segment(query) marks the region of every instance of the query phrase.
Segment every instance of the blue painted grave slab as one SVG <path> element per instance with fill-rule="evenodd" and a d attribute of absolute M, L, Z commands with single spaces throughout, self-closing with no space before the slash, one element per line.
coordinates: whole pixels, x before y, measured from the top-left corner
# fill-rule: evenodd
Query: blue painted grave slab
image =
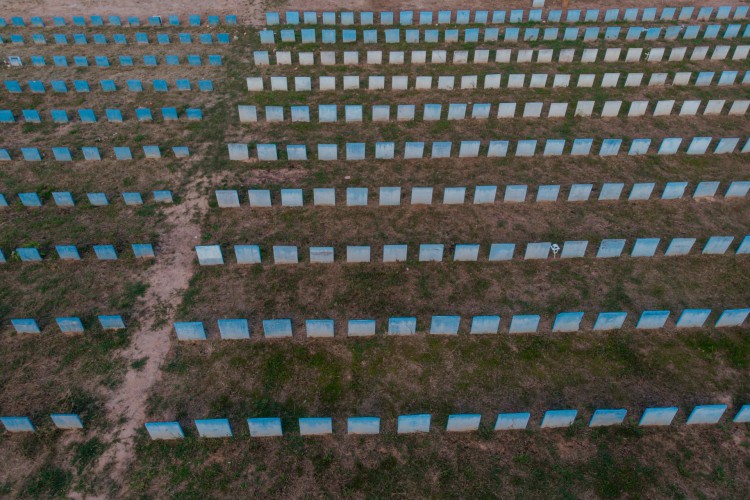
<path fill-rule="evenodd" d="M 200 265 L 222 265 L 224 263 L 220 245 L 204 245 L 202 246 L 196 246 L 195 249 L 198 259 Z"/>
<path fill-rule="evenodd" d="M 346 160 L 350 161 L 365 160 L 365 143 L 346 143 Z"/>
<path fill-rule="evenodd" d="M 21 87 L 18 81 L 12 80 L 6 80 L 4 81 L 6 89 L 6 90 L 11 93 L 21 93 L 22 91 Z"/>
<path fill-rule="evenodd" d="M 157 57 L 154 55 L 144 55 L 143 57 L 144 65 L 147 66 L 157 66 L 158 64 Z"/>
<path fill-rule="evenodd" d="M 219 319 L 218 324 L 221 339 L 245 339 L 250 338 L 250 331 L 247 319 Z"/>
<path fill-rule="evenodd" d="M 298 421 L 300 431 L 300 435 L 304 436 L 319 435 L 328 435 L 333 433 L 332 424 L 332 418 L 328 417 L 308 417 L 306 418 L 299 418 Z"/>
<path fill-rule="evenodd" d="M 251 207 L 268 207 L 272 206 L 271 199 L 270 190 L 248 190 L 249 203 Z"/>
<path fill-rule="evenodd" d="M 74 206 L 74 201 L 72 196 L 70 192 L 53 192 L 52 194 L 55 204 L 59 207 L 69 207 Z"/>
<path fill-rule="evenodd" d="M 154 250 L 152 244 L 133 244 L 131 245 L 135 258 L 154 258 L 155 256 Z"/>
<path fill-rule="evenodd" d="M 124 34 L 114 34 L 113 36 L 113 40 L 115 44 L 122 45 L 127 45 L 127 39 Z"/>
<path fill-rule="evenodd" d="M 274 319 L 270 320 L 263 320 L 264 337 L 268 338 L 273 338 L 292 337 L 292 324 L 290 319 Z"/>
<path fill-rule="evenodd" d="M 251 437 L 276 437 L 283 436 L 281 418 L 248 418 L 247 420 L 249 431 Z"/>
<path fill-rule="evenodd" d="M 131 16 L 127 18 L 128 25 L 132 27 L 136 26 L 140 26 L 140 20 L 138 17 L 134 16 Z"/>
<path fill-rule="evenodd" d="M 212 54 L 208 56 L 208 64 L 211 66 L 221 66 L 222 64 L 222 56 L 219 54 Z"/>
<path fill-rule="evenodd" d="M 729 246 L 735 238 L 731 236 L 711 236 L 708 240 L 702 251 L 702 254 L 707 255 L 722 255 L 727 251 Z"/>
<path fill-rule="evenodd" d="M 621 425 L 626 417 L 627 411 L 626 409 L 596 409 L 589 423 L 589 427 L 601 427 L 606 426 Z"/>
<path fill-rule="evenodd" d="M 53 17 L 53 25 L 58 27 L 67 25 L 66 24 L 66 20 L 62 17 L 57 16 Z"/>
<path fill-rule="evenodd" d="M 328 337 L 334 337 L 334 320 L 322 319 L 306 320 L 305 324 L 306 326 L 306 333 L 307 337 L 323 338 Z"/>
<path fill-rule="evenodd" d="M 711 313 L 711 309 L 684 309 L 676 323 L 676 328 L 702 327 Z"/>
<path fill-rule="evenodd" d="M 25 121 L 31 123 L 41 123 L 41 118 L 37 110 L 25 110 L 27 109 L 21 111 Z"/>
<path fill-rule="evenodd" d="M 622 182 L 606 182 L 602 185 L 602 189 L 599 195 L 599 201 L 610 200 L 619 200 L 622 193 L 622 191 L 625 186 Z"/>
<path fill-rule="evenodd" d="M 157 92 L 167 92 L 168 90 L 168 86 L 166 81 L 164 80 L 157 79 L 152 81 L 154 91 Z"/>
<path fill-rule="evenodd" d="M 539 325 L 540 317 L 539 315 L 514 315 L 511 320 L 511 323 L 509 329 L 509 333 L 536 333 Z"/>
<path fill-rule="evenodd" d="M 41 154 L 37 148 L 21 148 L 21 152 L 23 157 L 25 161 L 41 161 Z"/>
<path fill-rule="evenodd" d="M 114 147 L 113 149 L 115 156 L 117 160 L 132 160 L 132 155 L 131 151 L 129 147 Z"/>
<path fill-rule="evenodd" d="M 215 194 L 219 208 L 230 208 L 239 207 L 240 203 L 238 193 L 236 190 L 217 190 Z"/>
<path fill-rule="evenodd" d="M 83 325 L 80 319 L 76 317 L 59 317 L 61 318 L 56 318 L 56 322 L 59 328 L 62 333 L 83 333 L 84 329 Z"/>
<path fill-rule="evenodd" d="M 407 245 L 384 245 L 383 250 L 383 263 L 394 262 L 403 262 L 407 260 L 407 252 L 408 250 Z"/>
<path fill-rule="evenodd" d="M 715 404 L 711 405 L 698 405 L 694 407 L 686 422 L 687 425 L 714 424 L 718 423 L 725 412 L 727 408 L 727 404 Z"/>
<path fill-rule="evenodd" d="M 716 322 L 715 327 L 733 327 L 742 325 L 750 313 L 750 308 L 744 308 L 742 309 L 730 309 L 724 310 Z"/>
<path fill-rule="evenodd" d="M 144 33 L 135 33 L 135 42 L 138 44 L 149 44 L 148 34 Z"/>
<path fill-rule="evenodd" d="M 454 251 L 454 261 L 477 261 L 480 245 L 476 244 L 456 244 Z"/>
<path fill-rule="evenodd" d="M 477 431 L 481 422 L 481 414 L 453 414 L 448 416 L 448 420 L 446 428 L 446 432 L 466 432 Z"/>
<path fill-rule="evenodd" d="M 643 311 L 636 326 L 637 329 L 656 329 L 663 328 L 671 312 L 667 310 L 652 310 L 650 311 Z"/>
<path fill-rule="evenodd" d="M 460 316 L 432 316 L 430 330 L 430 334 L 449 335 L 457 335 L 460 323 Z"/>
<path fill-rule="evenodd" d="M 109 201 L 105 193 L 98 192 L 96 193 L 86 193 L 90 204 L 94 206 L 104 206 L 109 205 Z"/>
<path fill-rule="evenodd" d="M 83 429 L 83 424 L 78 414 L 51 414 L 50 417 L 53 423 L 57 429 L 66 430 L 70 430 Z"/>
<path fill-rule="evenodd" d="M 232 432 L 228 419 L 222 418 L 217 419 L 212 419 L 194 420 L 199 436 L 203 438 L 225 438 L 232 437 Z"/>
<path fill-rule="evenodd" d="M 89 66 L 87 57 L 83 56 L 73 56 L 74 64 L 77 67 L 87 67 Z"/>
<path fill-rule="evenodd" d="M 380 417 L 349 417 L 347 420 L 347 434 L 366 435 L 370 435 L 379 434 L 380 430 Z"/>
<path fill-rule="evenodd" d="M 627 312 L 601 312 L 598 316 L 593 329 L 596 330 L 608 330 L 621 329 L 627 316 Z"/>
<path fill-rule="evenodd" d="M 45 93 L 46 89 L 43 82 L 38 80 L 30 80 L 28 83 L 30 91 L 33 93 Z"/>
<path fill-rule="evenodd" d="M 53 155 L 56 161 L 72 161 L 72 157 L 70 152 L 68 148 L 64 147 L 54 147 L 52 149 Z"/>
<path fill-rule="evenodd" d="M 504 430 L 521 430 L 527 428 L 530 417 L 530 413 L 524 412 L 519 413 L 502 413 L 498 415 L 494 429 L 495 431 Z"/>
<path fill-rule="evenodd" d="M 665 252 L 665 256 L 674 256 L 687 255 L 691 250 L 696 240 L 695 238 L 673 238 Z"/>
<path fill-rule="evenodd" d="M 16 319 L 11 319 L 11 323 L 17 333 L 28 333 L 37 334 L 42 333 L 35 319 L 29 318 L 18 318 Z"/>
<path fill-rule="evenodd" d="M 476 186 L 475 190 L 473 204 L 479 204 L 494 203 L 495 201 L 497 190 L 497 186 Z"/>
<path fill-rule="evenodd" d="M 142 205 L 143 203 L 142 197 L 140 193 L 136 192 L 123 192 L 122 195 L 125 205 Z"/>
<path fill-rule="evenodd" d="M 577 410 L 550 410 L 546 411 L 541 424 L 541 428 L 559 428 L 571 426 L 574 422 L 577 415 Z"/>
<path fill-rule="evenodd" d="M 115 84 L 114 80 L 102 80 L 101 79 L 100 84 L 102 91 L 107 92 L 113 92 L 117 90 L 116 84 Z"/>
<path fill-rule="evenodd" d="M 82 152 L 85 160 L 92 161 L 97 161 L 101 160 L 101 156 L 98 147 L 82 147 Z"/>
<path fill-rule="evenodd" d="M 203 323 L 201 322 L 175 322 L 173 326 L 178 340 L 206 340 L 206 335 Z"/>
<path fill-rule="evenodd" d="M 419 251 L 419 262 L 441 262 L 443 259 L 444 244 L 421 244 Z"/>
<path fill-rule="evenodd" d="M 584 201 L 588 200 L 591 195 L 591 191 L 595 185 L 592 184 L 573 184 L 570 188 L 570 192 L 568 195 L 568 201 Z"/>
<path fill-rule="evenodd" d="M 178 120 L 178 113 L 176 108 L 172 107 L 164 107 L 166 108 L 161 108 L 162 117 L 164 121 L 173 121 Z"/>
<path fill-rule="evenodd" d="M 583 312 L 567 312 L 557 314 L 552 329 L 553 332 L 577 332 L 580 328 L 580 324 L 583 318 L 584 314 Z"/>
<path fill-rule="evenodd" d="M 117 260 L 117 254 L 115 249 L 113 245 L 94 245 L 93 248 L 99 260 Z"/>
<path fill-rule="evenodd" d="M 16 253 L 22 262 L 29 262 L 42 261 L 41 256 L 37 248 L 27 247 L 29 248 L 20 248 L 16 248 Z"/>
<path fill-rule="evenodd" d="M 489 257 L 489 261 L 501 261 L 512 260 L 515 248 L 515 244 L 509 243 L 493 243 L 490 248 Z"/>
<path fill-rule="evenodd" d="M 679 199 L 684 195 L 685 190 L 687 186 L 687 182 L 668 182 L 665 187 L 663 192 L 661 198 L 666 200 Z"/>
<path fill-rule="evenodd" d="M 613 156 L 618 154 L 622 141 L 621 139 L 606 139 L 602 141 L 601 148 L 599 154 L 601 156 Z"/>
<path fill-rule="evenodd" d="M 121 315 L 99 315 L 98 319 L 103 330 L 112 330 L 125 329 L 126 327 Z"/>
<path fill-rule="evenodd" d="M 192 42 L 192 38 L 191 34 L 187 33 L 180 33 L 178 36 L 179 40 L 181 44 L 191 44 Z"/>
<path fill-rule="evenodd" d="M 347 336 L 370 336 L 375 335 L 376 331 L 376 321 L 368 319 L 359 319 L 355 320 L 348 320 Z"/>
<path fill-rule="evenodd" d="M 200 80 L 199 79 L 198 84 L 199 91 L 204 92 L 208 92 L 213 91 L 213 85 L 212 80 Z"/>
<path fill-rule="evenodd" d="M 67 86 L 65 82 L 60 80 L 53 80 L 49 83 L 51 83 L 52 90 L 55 92 L 67 93 L 68 91 Z"/>
<path fill-rule="evenodd" d="M 21 202 L 23 206 L 28 207 L 39 207 L 42 205 L 41 200 L 37 193 L 33 192 L 27 193 L 19 193 L 18 195 Z"/>
<path fill-rule="evenodd" d="M 551 244 L 551 242 L 536 242 L 534 243 L 528 243 L 526 249 L 524 260 L 528 260 L 547 259 L 549 255 Z"/>
<path fill-rule="evenodd" d="M 161 155 L 160 147 L 155 145 L 147 145 L 142 147 L 144 152 L 145 158 L 155 159 L 156 158 L 161 158 L 162 154 Z"/>
<path fill-rule="evenodd" d="M 653 257 L 659 244 L 660 240 L 659 238 L 638 238 L 636 241 L 631 254 L 632 257 Z"/>
<path fill-rule="evenodd" d="M 108 121 L 111 122 L 121 123 L 123 120 L 122 114 L 120 110 L 118 109 L 106 109 L 105 112 Z"/>
<path fill-rule="evenodd" d="M 0 122 L 3 123 L 15 123 L 15 118 L 12 111 L 10 110 L 0 110 Z"/>
<path fill-rule="evenodd" d="M 732 421 L 735 423 L 750 423 L 750 405 L 745 405 L 741 406 L 737 413 L 734 417 Z"/>
<path fill-rule="evenodd" d="M 79 109 L 78 112 L 80 120 L 84 123 L 96 123 L 97 119 L 93 109 Z"/>
<path fill-rule="evenodd" d="M 639 426 L 670 426 L 673 420 L 678 411 L 678 407 L 658 407 L 654 408 L 647 408 L 640 419 Z"/>
<path fill-rule="evenodd" d="M 415 433 L 429 433 L 430 429 L 431 414 L 417 414 L 415 415 L 400 415 L 398 418 L 398 423 L 397 430 L 398 434 Z"/>
<path fill-rule="evenodd" d="M 417 321 L 415 317 L 390 317 L 388 323 L 387 335 L 416 335 Z"/>
<path fill-rule="evenodd" d="M 586 239 L 581 241 L 565 241 L 563 245 L 562 251 L 559 258 L 581 258 L 585 256 L 585 252 L 589 243 Z"/>
<path fill-rule="evenodd" d="M 80 255 L 75 245 L 56 245 L 56 249 L 58 256 L 61 260 L 80 260 Z"/>
<path fill-rule="evenodd" d="M 500 320 L 500 316 L 475 316 L 472 320 L 470 331 L 470 334 L 496 334 L 498 331 Z"/>
<path fill-rule="evenodd" d="M 0 421 L 8 432 L 35 432 L 35 429 L 31 421 L 28 417 L 4 416 L 0 417 Z"/>
<path fill-rule="evenodd" d="M 149 435 L 152 440 L 167 440 L 182 439 L 184 438 L 184 434 L 178 422 L 148 422 L 144 424 Z"/>
<path fill-rule="evenodd" d="M 180 64 L 179 60 L 179 56 L 175 55 L 166 55 L 165 58 L 166 64 L 170 66 L 175 66 Z M 190 65 L 190 59 L 189 61 L 190 56 L 188 56 L 188 62 Z"/>
<path fill-rule="evenodd" d="M 31 56 L 31 61 L 32 65 L 37 67 L 41 67 L 46 65 L 46 62 L 44 56 Z"/>

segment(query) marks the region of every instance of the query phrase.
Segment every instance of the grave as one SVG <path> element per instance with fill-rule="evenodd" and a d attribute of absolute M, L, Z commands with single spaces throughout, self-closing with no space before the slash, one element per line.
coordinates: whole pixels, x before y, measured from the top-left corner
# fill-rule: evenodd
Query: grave
<path fill-rule="evenodd" d="M 332 418 L 326 417 L 311 418 L 299 418 L 298 421 L 300 431 L 300 435 L 304 436 L 317 435 L 325 435 L 332 434 Z"/>
<path fill-rule="evenodd" d="M 347 420 L 347 434 L 370 435 L 379 434 L 380 430 L 380 417 L 349 417 Z"/>
<path fill-rule="evenodd" d="M 64 430 L 70 430 L 83 429 L 83 424 L 78 414 L 51 414 L 50 417 L 52 421 L 56 428 Z"/>
<path fill-rule="evenodd" d="M 263 320 L 264 337 L 268 338 L 275 338 L 292 337 L 292 324 L 290 319 L 275 319 L 271 320 Z"/>
<path fill-rule="evenodd" d="M 415 415 L 400 415 L 398 418 L 397 434 L 415 433 L 428 433 L 430 430 L 430 425 L 431 415 L 427 414 L 419 414 Z"/>
<path fill-rule="evenodd" d="M 547 410 L 541 423 L 541 428 L 557 428 L 570 427 L 574 422 L 577 415 L 577 410 Z"/>
<path fill-rule="evenodd" d="M 627 414 L 627 409 L 596 409 L 589 423 L 589 427 L 600 427 L 618 425 L 622 424 Z"/>
<path fill-rule="evenodd" d="M 248 418 L 247 421 L 249 432 L 251 437 L 272 437 L 283 436 L 281 418 Z"/>
<path fill-rule="evenodd" d="M 214 419 L 194 420 L 199 436 L 205 438 L 225 438 L 232 437 L 232 432 L 228 419 L 218 418 L 220 419 Z"/>
<path fill-rule="evenodd" d="M 479 430 L 481 419 L 481 414 L 453 414 L 448 416 L 448 419 L 446 428 L 446 432 L 470 432 Z"/>
<path fill-rule="evenodd" d="M 390 317 L 388 323 L 387 335 L 412 335 L 416 334 L 416 317 Z"/>
<path fill-rule="evenodd" d="M 148 422 L 144 424 L 147 431 L 152 440 L 167 440 L 182 439 L 185 437 L 181 427 L 178 422 Z"/>
<path fill-rule="evenodd" d="M 521 413 L 502 413 L 498 415 L 494 428 L 495 431 L 504 430 L 522 430 L 527 428 L 530 417 L 530 413 L 525 412 Z"/>
<path fill-rule="evenodd" d="M 347 327 L 347 336 L 370 336 L 375 335 L 376 331 L 376 321 L 367 319 L 360 319 L 356 320 L 349 320 Z"/>
<path fill-rule="evenodd" d="M 660 407 L 656 408 L 646 408 L 639 422 L 639 426 L 670 426 L 673 420 L 678 411 L 678 407 Z"/>

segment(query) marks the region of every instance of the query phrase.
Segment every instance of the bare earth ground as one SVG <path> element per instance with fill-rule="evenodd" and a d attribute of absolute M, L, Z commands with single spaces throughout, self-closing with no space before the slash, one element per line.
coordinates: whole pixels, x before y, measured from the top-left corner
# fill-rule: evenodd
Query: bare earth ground
<path fill-rule="evenodd" d="M 37 212 L 15 206 L 1 224 L 3 248 L 37 241 L 49 246 L 69 234 L 77 244 L 101 238 L 152 238 L 159 243 L 157 261 L 142 267 L 129 261 L 78 268 L 51 261 L 34 268 L 12 262 L 2 273 L 1 314 L 38 316 L 47 323 L 76 306 L 89 325 L 103 306 L 126 315 L 130 329 L 114 336 L 93 329 L 84 336 L 66 338 L 46 329 L 47 336 L 35 340 L 2 332 L 1 409 L 42 421 L 52 410 L 82 413 L 89 429 L 83 434 L 61 434 L 42 424 L 34 437 L 0 435 L 0 495 L 35 497 L 66 495 L 108 497 L 205 498 L 248 495 L 281 497 L 328 496 L 497 496 L 501 490 L 524 496 L 631 496 L 744 497 L 748 490 L 748 428 L 726 424 L 708 429 L 640 430 L 631 426 L 599 432 L 581 428 L 546 434 L 535 431 L 499 436 L 489 430 L 491 415 L 502 410 L 578 407 L 585 418 L 595 406 L 622 405 L 636 414 L 647 405 L 725 402 L 734 408 L 749 398 L 747 330 L 677 332 L 671 327 L 654 335 L 627 330 L 611 336 L 575 335 L 530 338 L 382 339 L 309 342 L 299 334 L 304 317 L 378 316 L 415 313 L 422 324 L 438 309 L 466 315 L 494 310 L 551 314 L 560 310 L 614 308 L 635 312 L 644 308 L 735 307 L 747 305 L 747 259 L 694 257 L 671 260 L 530 264 L 402 265 L 197 268 L 192 247 L 199 241 L 234 243 L 332 243 L 340 254 L 345 243 L 463 239 L 594 238 L 652 233 L 702 236 L 724 231 L 739 236 L 747 230 L 747 200 L 639 204 L 461 207 L 271 210 L 267 212 L 209 209 L 216 188 L 412 185 L 463 185 L 469 183 L 562 183 L 616 180 L 732 180 L 748 178 L 747 161 L 737 154 L 723 159 L 674 157 L 446 161 L 290 163 L 227 162 L 225 141 L 329 142 L 480 137 L 735 135 L 746 135 L 746 118 L 640 119 L 388 124 L 316 124 L 239 125 L 236 104 L 318 103 L 334 97 L 347 102 L 445 102 L 500 99 L 488 92 L 247 94 L 243 79 L 250 74 L 294 74 L 294 68 L 252 68 L 247 53 L 257 45 L 257 34 L 239 30 L 240 42 L 227 48 L 224 68 L 111 68 L 119 81 L 129 78 L 215 78 L 219 91 L 208 95 L 103 93 L 7 97 L 7 107 L 39 109 L 118 106 L 132 114 L 125 124 L 9 126 L 3 130 L 3 146 L 40 145 L 183 144 L 196 148 L 190 162 L 152 161 L 22 165 L 14 163 L 0 172 L 0 191 L 105 190 L 110 194 L 126 190 L 174 189 L 183 201 L 165 209 L 84 208 L 62 213 L 50 205 Z M 65 2 L 0 0 L 3 16 L 98 14 L 238 14 L 243 22 L 262 26 L 265 10 L 341 10 L 340 1 L 214 2 L 198 6 L 185 2 Z M 258 339 L 235 343 L 176 344 L 171 326 L 175 319 L 204 319 L 213 338 L 216 317 L 259 317 L 293 317 L 298 335 L 286 343 L 268 343 Z M 449 412 L 481 411 L 485 422 L 479 435 L 453 437 L 437 431 L 427 439 L 393 436 L 393 417 L 407 411 L 432 411 L 440 428 Z M 597 90 L 597 98 L 746 98 L 746 88 Z M 529 8 L 530 1 L 505 2 L 499 7 L 472 0 L 460 2 L 349 2 L 348 10 Z M 203 123 L 139 124 L 132 119 L 133 107 L 201 106 L 207 118 Z M 342 418 L 359 412 L 382 415 L 386 433 L 372 440 L 343 436 Z M 292 434 L 280 440 L 249 440 L 244 417 L 281 415 Z M 179 443 L 148 442 L 141 425 L 150 419 L 178 419 L 189 436 Z M 238 436 L 233 440 L 198 440 L 192 428 L 193 418 L 229 417 Z M 337 436 L 307 440 L 296 435 L 296 417 L 335 415 Z M 361 74 L 480 73 L 485 67 L 357 68 Z M 27 79 L 104 75 L 98 68 L 60 70 L 49 67 L 18 70 Z M 512 94 L 519 100 L 579 99 L 588 91 L 525 91 Z M 18 51 L 79 54 L 79 47 L 28 46 Z M 626 7 L 610 0 L 571 3 L 570 7 Z M 127 46 L 128 54 L 161 53 L 167 49 Z M 720 66 L 708 61 L 688 66 L 690 70 Z M 687 2 L 657 1 L 640 4 L 680 6 Z M 622 65 L 622 70 L 644 69 L 644 65 Z M 172 45 L 167 52 L 194 50 Z"/>
<path fill-rule="evenodd" d="M 107 403 L 107 409 L 110 415 L 118 419 L 118 425 L 111 435 L 114 443 L 100 459 L 100 467 L 114 466 L 108 472 L 110 480 L 116 483 L 122 481 L 126 469 L 133 460 L 133 439 L 146 415 L 145 402 L 153 384 L 159 380 L 163 361 L 170 349 L 170 336 L 174 313 L 181 300 L 181 292 L 186 289 L 191 276 L 191 265 L 193 258 L 190 245 L 199 238 L 200 228 L 193 220 L 200 217 L 207 206 L 205 198 L 194 192 L 184 202 L 166 211 L 166 216 L 174 229 L 163 236 L 161 257 L 152 268 L 148 278 L 149 289 L 135 312 L 141 320 L 141 328 L 133 333 L 130 347 L 122 354 L 127 360 L 148 359 L 140 371 L 128 370 L 122 385 Z"/>

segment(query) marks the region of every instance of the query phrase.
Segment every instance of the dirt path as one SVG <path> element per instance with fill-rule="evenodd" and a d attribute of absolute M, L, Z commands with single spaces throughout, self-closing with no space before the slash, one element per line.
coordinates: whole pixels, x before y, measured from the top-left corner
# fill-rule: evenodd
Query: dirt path
<path fill-rule="evenodd" d="M 112 444 L 100 458 L 97 467 L 98 472 L 107 469 L 110 480 L 126 489 L 128 484 L 124 479 L 125 473 L 134 456 L 134 438 L 146 419 L 146 407 L 150 389 L 161 377 L 161 366 L 170 349 L 173 336 L 171 329 L 175 312 L 181 301 L 181 293 L 187 288 L 192 275 L 194 256 L 193 248 L 199 238 L 200 230 L 194 215 L 206 213 L 208 206 L 205 196 L 201 196 L 196 186 L 188 186 L 185 192 L 190 193 L 183 202 L 167 209 L 167 224 L 170 229 L 162 238 L 156 262 L 148 271 L 148 291 L 136 306 L 133 315 L 140 322 L 140 328 L 133 333 L 130 347 L 122 355 L 128 363 L 147 358 L 146 365 L 139 369 L 129 369 L 122 384 L 112 395 L 107 404 L 108 418 L 117 425 L 104 439 Z"/>

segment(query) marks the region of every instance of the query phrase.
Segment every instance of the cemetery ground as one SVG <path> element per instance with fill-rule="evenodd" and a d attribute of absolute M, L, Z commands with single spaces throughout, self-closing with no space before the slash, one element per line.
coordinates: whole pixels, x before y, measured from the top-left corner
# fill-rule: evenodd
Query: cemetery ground
<path fill-rule="evenodd" d="M 0 248 L 35 245 L 48 255 L 40 264 L 12 261 L 0 267 L 0 317 L 37 317 L 45 333 L 31 337 L 13 333 L 4 320 L 0 345 L 0 406 L 5 414 L 23 414 L 42 424 L 32 436 L 0 435 L 0 494 L 10 496 L 99 496 L 211 498 L 254 493 L 258 496 L 575 496 L 742 497 L 750 488 L 750 430 L 737 424 L 684 428 L 685 410 L 699 403 L 750 403 L 750 342 L 746 328 L 676 330 L 674 311 L 696 307 L 719 309 L 748 306 L 750 261 L 733 255 L 490 263 L 449 261 L 455 243 L 515 242 L 517 255 L 525 242 L 588 239 L 591 247 L 602 238 L 697 236 L 699 246 L 711 235 L 744 236 L 750 219 L 748 199 L 665 200 L 602 202 L 571 202 L 441 206 L 442 187 L 493 184 L 559 184 L 615 182 L 722 181 L 747 180 L 747 161 L 741 155 L 478 159 L 306 162 L 228 162 L 225 143 L 338 143 L 340 159 L 346 142 L 467 140 L 596 137 L 747 137 L 746 117 L 595 118 L 434 121 L 371 123 L 335 123 L 239 124 L 236 105 L 403 104 L 518 101 L 575 102 L 579 100 L 747 99 L 746 87 L 674 87 L 395 91 L 341 91 L 340 75 L 452 75 L 493 73 L 489 65 L 252 67 L 252 50 L 261 50 L 256 29 L 220 27 L 233 36 L 230 46 L 128 45 L 121 49 L 135 59 L 147 54 L 222 53 L 222 67 L 193 67 L 25 68 L 8 70 L 18 81 L 84 78 L 92 84 L 91 93 L 5 95 L 3 108 L 40 110 L 44 123 L 4 125 L 3 145 L 38 147 L 49 155 L 41 163 L 13 162 L 0 168 L 0 193 L 38 192 L 46 203 L 39 209 L 22 207 L 16 198 L 0 224 Z M 468 336 L 465 318 L 458 338 L 434 338 L 424 333 L 432 314 L 501 314 L 505 326 L 513 314 L 541 314 L 545 320 L 537 336 Z M 508 64 L 502 74 L 748 70 L 748 61 L 690 63 Z M 190 146 L 190 159 L 55 162 L 49 158 L 50 147 L 97 146 L 111 155 L 111 146 Z M 548 408 L 577 408 L 580 421 L 570 429 L 497 433 L 490 428 L 498 411 L 531 411 L 533 423 Z M 245 76 L 337 75 L 337 92 L 246 92 Z M 226 257 L 234 244 L 260 244 L 264 260 L 262 265 L 199 268 L 192 247 L 201 243 L 221 243 Z M 337 263 L 279 266 L 268 263 L 272 244 L 298 244 L 303 262 L 311 245 L 335 246 Z M 123 82 L 130 79 L 213 79 L 215 92 L 128 93 Z M 345 264 L 345 245 L 371 245 L 375 257 L 387 243 L 410 243 L 410 262 Z M 247 188 L 304 188 L 304 208 L 249 208 Z M 214 6 L 258 22 L 264 10 L 332 8 L 333 2 L 219 2 Z M 641 429 L 632 420 L 645 406 L 679 405 L 678 425 L 664 429 Z M 186 440 L 177 443 L 150 441 L 141 427 L 144 420 L 177 419 L 187 431 Z M 121 48 L 112 45 L 12 47 L 18 54 L 116 55 Z M 248 438 L 244 418 L 279 415 L 290 434 L 270 440 Z M 589 429 L 582 423 L 596 407 L 627 407 L 630 423 L 619 428 Z M 394 423 L 398 414 L 432 412 L 434 429 L 428 436 L 397 436 Z M 228 440 L 198 439 L 190 422 L 210 417 L 229 417 L 236 437 Z M 218 340 L 215 319 L 246 316 L 253 323 L 251 341 Z M 297 416 L 334 416 L 334 436 L 303 438 L 295 433 Z M 344 435 L 344 418 L 356 415 L 380 415 L 384 432 L 371 438 Z M 382 329 L 387 316 L 416 315 L 421 333 L 413 338 L 385 338 Z M 590 333 L 595 311 L 627 310 L 630 326 L 618 332 Z M 631 320 L 644 309 L 670 309 L 674 313 L 663 331 L 635 331 Z M 480 432 L 455 435 L 442 432 L 448 413 L 482 413 Z M 177 343 L 172 321 L 204 320 L 210 336 L 205 343 Z M 568 310 L 586 311 L 582 333 L 550 334 L 550 316 Z M 261 338 L 259 319 L 292 317 L 296 337 L 274 341 Z M 362 340 L 339 336 L 346 319 L 377 317 L 378 336 Z M 80 413 L 88 429 L 74 434 L 53 431 L 46 418 L 52 411 Z M 49 109 L 94 108 L 98 123 L 52 124 Z M 336 319 L 336 339 L 305 339 L 302 324 L 312 318 Z M 160 122 L 159 107 L 202 108 L 202 122 Z M 416 244 L 446 243 L 446 262 L 415 263 Z M 87 327 L 84 335 L 64 335 L 55 330 L 54 317 L 80 315 Z M 244 205 L 235 210 L 215 207 L 215 189 L 240 189 Z M 436 186 L 432 206 L 410 207 L 407 196 L 412 186 Z M 122 314 L 129 328 L 116 333 L 100 331 L 95 316 L 101 313 Z M 312 207 L 310 190 L 336 186 L 338 207 Z M 379 186 L 402 186 L 401 207 L 377 207 Z M 344 187 L 369 187 L 368 207 L 344 207 Z M 78 244 L 84 260 L 65 263 L 52 256 L 54 244 Z M 153 242 L 157 260 L 136 260 L 127 254 L 129 243 Z M 116 262 L 96 261 L 89 245 L 113 243 L 121 255 Z M 48 197 L 55 190 L 72 191 L 78 202 L 72 209 L 55 207 Z M 377 50 L 463 48 L 463 44 L 380 45 Z M 92 208 L 84 199 L 86 192 L 106 192 L 112 205 Z M 117 6 L 121 15 L 153 14 L 153 7 L 135 3 Z M 174 191 L 174 205 L 154 204 L 149 193 L 160 188 Z M 124 191 L 142 192 L 145 205 L 126 208 L 119 195 Z M 155 123 L 139 123 L 133 113 L 138 105 L 153 109 Z M 92 88 L 101 79 L 114 78 L 120 90 L 109 94 Z M 108 123 L 102 113 L 111 106 L 126 114 L 124 123 Z M 192 4 L 171 1 L 162 13 L 192 13 Z M 458 2 L 418 2 L 413 8 L 458 8 Z M 44 1 L 45 16 L 70 10 Z M 28 6 L 5 0 L 5 6 L 29 16 Z M 129 427 L 136 431 L 134 450 L 123 444 Z M 356 8 L 391 9 L 386 2 L 366 2 Z M 461 2 L 460 8 L 486 6 L 485 2 Z M 352 45 L 336 44 L 324 50 L 350 50 Z M 190 31 L 143 28 L 147 33 Z M 700 45 L 682 41 L 655 45 Z M 539 47 L 583 46 L 539 43 Z"/>

